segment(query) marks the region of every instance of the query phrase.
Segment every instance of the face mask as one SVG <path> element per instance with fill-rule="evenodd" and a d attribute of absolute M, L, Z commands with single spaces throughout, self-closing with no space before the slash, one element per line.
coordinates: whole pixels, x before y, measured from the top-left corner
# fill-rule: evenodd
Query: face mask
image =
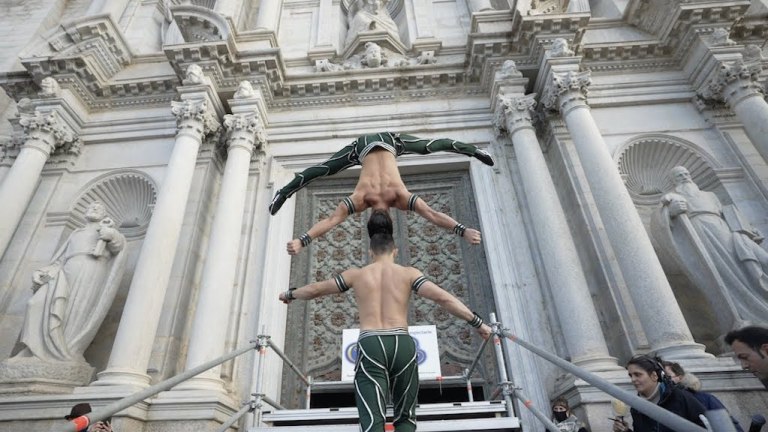
<path fill-rule="evenodd" d="M 562 411 L 553 411 L 553 417 L 559 422 L 561 422 L 567 419 L 568 418 L 567 413 L 568 412 Z"/>

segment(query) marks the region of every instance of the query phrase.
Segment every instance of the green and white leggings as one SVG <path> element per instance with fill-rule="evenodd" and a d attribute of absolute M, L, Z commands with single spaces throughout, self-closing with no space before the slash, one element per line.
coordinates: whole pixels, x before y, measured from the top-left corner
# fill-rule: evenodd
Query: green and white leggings
<path fill-rule="evenodd" d="M 288 198 L 313 181 L 319 178 L 333 175 L 350 167 L 362 164 L 365 157 L 371 150 L 378 147 L 383 148 L 397 157 L 403 154 L 417 154 L 424 155 L 436 152 L 449 152 L 461 154 L 472 157 L 477 157 L 478 153 L 486 154 L 473 145 L 445 138 L 435 139 L 422 139 L 411 135 L 385 132 L 361 136 L 320 164 L 312 166 L 297 174 L 294 179 L 281 189 L 277 193 Z"/>
<path fill-rule="evenodd" d="M 364 432 L 384 432 L 386 404 L 391 392 L 394 410 L 394 424 L 396 432 L 411 432 L 416 430 L 416 415 L 415 411 L 419 384 L 418 377 L 417 352 L 415 342 L 404 328 L 361 331 L 358 341 L 358 355 L 355 378 L 356 403 L 360 421 L 360 430 Z"/>

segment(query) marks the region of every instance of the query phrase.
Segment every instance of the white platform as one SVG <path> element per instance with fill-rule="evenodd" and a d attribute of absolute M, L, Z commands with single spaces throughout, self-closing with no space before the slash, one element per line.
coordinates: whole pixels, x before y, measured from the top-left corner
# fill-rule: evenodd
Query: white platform
<path fill-rule="evenodd" d="M 506 416 L 506 408 L 503 401 L 483 401 L 478 402 L 443 403 L 419 405 L 416 410 L 419 431 L 499 431 L 510 431 L 520 428 L 519 418 Z M 358 417 L 356 408 L 352 407 L 343 408 L 328 408 L 304 410 L 282 410 L 263 413 L 262 420 L 266 425 L 249 429 L 248 432 L 271 431 L 278 429 L 285 432 L 318 431 L 332 430 L 336 432 L 359 431 L 357 423 Z M 390 418 L 393 410 L 387 409 L 387 414 Z"/>

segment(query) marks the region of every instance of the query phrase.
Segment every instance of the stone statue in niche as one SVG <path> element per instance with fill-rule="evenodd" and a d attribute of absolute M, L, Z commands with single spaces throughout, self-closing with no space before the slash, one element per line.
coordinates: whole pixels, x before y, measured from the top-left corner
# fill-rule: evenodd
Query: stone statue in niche
<path fill-rule="evenodd" d="M 33 272 L 33 295 L 28 303 L 20 341 L 24 348 L 17 354 L 17 358 L 32 357 L 49 362 L 85 363 L 83 354 L 93 340 L 114 299 L 123 273 L 125 257 L 123 252 L 126 242 L 125 238 L 114 226 L 114 222 L 108 216 L 102 202 L 93 202 L 85 211 L 86 225 L 73 231 L 53 257 L 51 263 Z"/>
<path fill-rule="evenodd" d="M 372 31 L 384 31 L 397 41 L 400 41 L 399 30 L 396 24 L 390 15 L 386 7 L 389 0 L 358 0 L 350 5 L 348 13 L 348 19 L 349 25 L 345 42 L 345 47 L 349 47 L 361 32 Z"/>
<path fill-rule="evenodd" d="M 52 77 L 43 78 L 40 84 L 41 89 L 38 95 L 42 98 L 50 98 L 59 97 L 61 93 L 60 87 L 57 81 Z"/>
<path fill-rule="evenodd" d="M 694 285 L 701 289 L 718 316 L 720 331 L 724 332 L 748 323 L 768 324 L 768 252 L 759 245 L 764 238 L 745 219 L 734 205 L 723 205 L 714 193 L 700 190 L 685 167 L 678 166 L 672 169 L 672 178 L 675 185 L 674 191 L 662 196 L 660 210 L 654 215 L 651 225 L 652 234 L 660 247 L 675 260 Z"/>

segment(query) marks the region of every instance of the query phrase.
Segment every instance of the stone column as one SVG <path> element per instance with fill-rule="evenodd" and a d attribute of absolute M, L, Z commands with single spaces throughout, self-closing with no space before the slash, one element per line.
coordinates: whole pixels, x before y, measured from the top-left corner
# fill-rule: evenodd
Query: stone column
<path fill-rule="evenodd" d="M 232 18 L 235 23 L 237 20 L 237 13 L 241 10 L 242 4 L 242 0 L 216 0 L 213 10 L 218 13 L 226 17 Z"/>
<path fill-rule="evenodd" d="M 573 363 L 592 371 L 618 369 L 616 359 L 610 356 L 574 243 L 551 176 L 532 124 L 530 112 L 535 106 L 535 94 L 525 95 L 500 95 L 499 102 L 505 121 L 505 127 L 514 147 L 524 191 L 534 219 L 533 223 L 537 241 L 555 301 L 555 307 L 562 323 L 561 327 Z"/>
<path fill-rule="evenodd" d="M 99 380 L 93 385 L 126 385 L 134 387 L 144 387 L 150 383 L 150 378 L 146 373 L 173 263 L 195 169 L 198 152 L 204 136 L 217 130 L 219 125 L 211 107 L 212 103 L 205 93 L 194 93 L 181 102 L 172 102 L 172 112 L 176 116 L 178 130 L 166 172 L 139 257 L 107 367 L 104 371 L 98 374 Z"/>
<path fill-rule="evenodd" d="M 249 112 L 226 115 L 224 121 L 227 137 L 228 154 L 209 242 L 189 343 L 186 362 L 187 370 L 214 359 L 224 354 L 228 326 L 230 322 L 232 298 L 234 294 L 237 259 L 239 250 L 250 164 L 254 146 L 262 146 L 265 141 L 262 117 L 256 109 L 255 100 Z M 220 367 L 216 367 L 193 378 L 175 388 L 181 390 L 198 389 L 224 391 L 223 382 L 220 377 Z"/>
<path fill-rule="evenodd" d="M 712 78 L 699 92 L 699 96 L 706 100 L 724 101 L 733 111 L 742 123 L 748 136 L 764 159 L 768 162 L 768 104 L 764 98 L 763 89 L 757 79 L 762 70 L 761 59 L 745 63 L 741 58 L 733 61 L 722 62 Z"/>
<path fill-rule="evenodd" d="M 257 19 L 256 28 L 270 30 L 276 32 L 278 31 L 280 14 L 282 7 L 283 0 L 273 0 L 269 1 L 262 1 L 260 4 Z"/>
<path fill-rule="evenodd" d="M 477 12 L 489 10 L 494 10 L 489 0 L 469 0 L 470 12 Z"/>
<path fill-rule="evenodd" d="M 127 6 L 129 0 L 93 0 L 86 12 L 85 16 L 90 16 L 104 14 L 108 14 L 113 18 L 114 23 L 118 23 Z"/>
<path fill-rule="evenodd" d="M 593 196 L 630 291 L 634 303 L 653 351 L 668 359 L 700 357 L 708 356 L 703 351 L 703 346 L 695 343 L 657 257 L 638 213 L 625 187 L 616 164 L 608 150 L 586 102 L 586 91 L 591 82 L 590 72 L 558 71 L 554 71 L 549 75 L 542 101 L 547 109 L 559 111 L 563 117 L 582 164 Z"/>
<path fill-rule="evenodd" d="M 1 259 L 35 192 L 44 166 L 54 149 L 77 141 L 77 137 L 72 130 L 59 116 L 55 111 L 45 113 L 35 111 L 31 113 L 21 113 L 19 122 L 26 134 L 26 139 L 15 161 L 0 185 L 0 203 L 4 203 L 0 212 L 0 257 Z"/>

